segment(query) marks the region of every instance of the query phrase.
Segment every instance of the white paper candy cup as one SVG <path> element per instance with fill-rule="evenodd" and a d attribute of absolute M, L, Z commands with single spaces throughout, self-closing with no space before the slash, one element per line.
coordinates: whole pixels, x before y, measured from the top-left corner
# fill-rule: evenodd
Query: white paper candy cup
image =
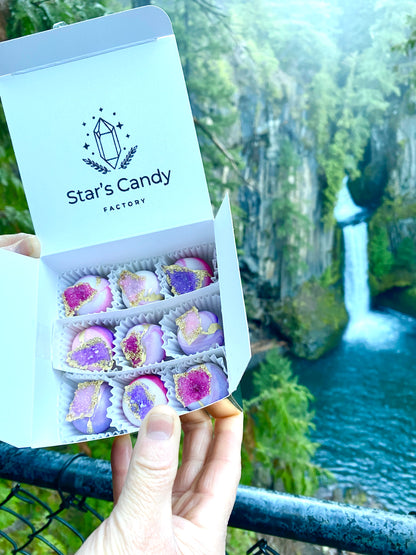
<path fill-rule="evenodd" d="M 203 311 L 207 311 L 211 312 L 217 316 L 219 320 L 219 325 L 222 327 L 221 303 L 219 294 L 210 295 L 210 290 L 208 293 L 204 290 L 208 288 L 203 288 L 195 292 L 194 298 L 169 311 L 161 321 L 162 330 L 164 335 L 166 345 L 165 349 L 168 356 L 175 358 L 188 356 L 182 350 L 177 340 L 178 327 L 175 321 L 185 313 L 195 307 L 199 312 Z M 210 350 L 220 347 L 218 345 L 213 345 Z"/>
<path fill-rule="evenodd" d="M 226 376 L 228 375 L 226 369 L 223 349 L 220 348 L 215 351 L 211 351 L 209 353 L 200 353 L 197 355 L 190 356 L 176 361 L 176 364 L 164 369 L 165 375 L 165 386 L 168 390 L 168 396 L 171 401 L 172 398 L 172 404 L 174 398 L 176 410 L 180 413 L 185 413 L 189 412 L 176 397 L 175 383 L 174 374 L 181 374 L 185 372 L 193 366 L 210 362 L 220 367 Z M 216 399 L 214 402 L 221 399 Z"/>
<path fill-rule="evenodd" d="M 109 412 L 111 416 L 112 422 L 116 423 L 117 426 L 127 430 L 129 433 L 137 431 L 139 427 L 132 424 L 126 417 L 122 408 L 123 402 L 124 388 L 135 379 L 144 375 L 132 370 L 131 372 L 124 372 L 123 375 L 119 375 L 115 381 L 115 386 L 113 390 L 114 394 L 114 400 L 111 407 L 111 413 Z M 175 398 L 170 398 L 168 393 L 168 404 L 177 410 L 179 408 Z M 163 371 L 156 374 L 151 374 L 160 377 L 166 388 L 164 372 Z"/>
<path fill-rule="evenodd" d="M 114 347 L 112 350 L 112 354 L 114 362 L 112 369 L 107 371 L 92 371 L 75 368 L 69 365 L 67 361 L 67 355 L 72 349 L 72 344 L 76 335 L 82 331 L 94 326 L 98 326 L 105 327 L 115 335 L 115 326 L 119 323 L 119 320 L 109 316 L 103 320 L 95 318 L 81 319 L 69 319 L 57 321 L 54 328 L 53 343 L 53 367 L 57 369 L 75 374 L 82 374 L 88 379 L 101 379 L 102 374 L 110 375 L 118 371 L 115 360 Z"/>
<path fill-rule="evenodd" d="M 150 306 L 146 304 L 147 308 L 146 312 L 142 312 L 134 316 L 124 318 L 120 320 L 115 330 L 115 349 L 114 347 L 116 363 L 121 366 L 133 369 L 134 368 L 130 361 L 125 356 L 121 347 L 121 343 L 126 336 L 129 330 L 133 327 L 140 324 L 157 324 L 158 326 L 164 315 L 164 311 L 160 309 L 158 310 L 152 310 Z M 163 363 L 162 362 L 145 365 L 135 369 L 145 373 L 149 373 L 148 367 L 151 367 L 156 373 Z M 165 340 L 163 336 L 163 344 Z"/>
<path fill-rule="evenodd" d="M 67 288 L 72 286 L 80 279 L 89 275 L 98 276 L 108 280 L 108 277 L 113 266 L 107 265 L 102 265 L 89 268 L 83 267 L 66 272 L 60 276 L 58 283 L 58 318 L 67 318 L 66 314 L 65 307 L 62 295 Z M 113 294 L 112 302 L 109 308 L 104 312 L 106 312 L 116 309 L 115 299 Z"/>
<path fill-rule="evenodd" d="M 166 256 L 160 259 L 156 265 L 156 272 L 160 280 L 162 293 L 166 298 L 174 296 L 168 283 L 165 272 L 163 269 L 164 266 L 168 266 L 174 264 L 179 258 L 194 257 L 200 258 L 209 264 L 213 272 L 212 283 L 214 283 L 218 280 L 218 276 L 216 256 L 215 245 L 210 243 L 208 244 L 203 244 L 177 250 L 166 254 Z M 189 295 L 192 293 L 185 293 L 185 295 Z"/>
<path fill-rule="evenodd" d="M 122 292 L 118 282 L 120 276 L 123 271 L 128 271 L 134 273 L 145 270 L 155 273 L 160 285 L 160 281 L 158 276 L 156 273 L 156 264 L 159 262 L 160 258 L 147 258 L 140 260 L 134 260 L 128 263 L 113 268 L 109 275 L 109 279 L 114 298 L 115 306 L 120 309 L 132 308 L 126 306 L 123 300 Z"/>
<path fill-rule="evenodd" d="M 87 381 L 96 381 L 94 380 L 87 380 L 78 376 L 68 374 L 62 375 L 62 380 L 58 404 L 58 422 L 59 436 L 65 443 L 69 443 L 85 441 L 91 441 L 97 439 L 114 436 L 124 432 L 123 428 L 116 424 L 110 417 L 110 409 L 114 401 L 114 382 L 110 379 L 104 379 L 101 381 L 106 381 L 112 388 L 110 399 L 111 404 L 107 411 L 107 415 L 111 422 L 109 427 L 105 432 L 92 434 L 84 434 L 77 430 L 71 422 L 66 421 L 66 417 L 75 394 L 78 384 Z"/>

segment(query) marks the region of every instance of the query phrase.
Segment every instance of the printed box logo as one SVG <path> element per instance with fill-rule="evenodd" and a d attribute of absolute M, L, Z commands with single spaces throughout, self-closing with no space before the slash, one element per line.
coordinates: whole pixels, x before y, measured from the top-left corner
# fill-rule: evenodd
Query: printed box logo
<path fill-rule="evenodd" d="M 86 121 L 82 122 L 82 126 L 86 129 L 83 148 L 90 153 L 90 157 L 83 158 L 84 162 L 93 169 L 103 174 L 111 173 L 111 169 L 126 169 L 132 160 L 137 150 L 137 145 L 130 147 L 128 151 L 124 143 L 124 139 L 130 139 L 130 134 L 123 132 L 124 123 L 118 121 L 115 125 L 102 117 L 104 109 L 99 107 L 100 117 L 92 116 L 92 130 Z M 112 117 L 116 119 L 117 113 L 112 111 Z M 91 157 L 99 156 L 100 163 L 95 159 Z M 120 142 L 119 135 L 122 137 Z M 105 165 L 100 161 L 104 161 Z"/>

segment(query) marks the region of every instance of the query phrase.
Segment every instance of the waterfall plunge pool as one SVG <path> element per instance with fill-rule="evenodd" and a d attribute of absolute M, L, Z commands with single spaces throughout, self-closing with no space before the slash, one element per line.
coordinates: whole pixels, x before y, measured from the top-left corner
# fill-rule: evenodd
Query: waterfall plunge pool
<path fill-rule="evenodd" d="M 407 513 L 416 509 L 416 320 L 398 313 L 370 312 L 367 322 L 362 321 L 351 339 L 345 338 L 337 348 L 317 361 L 293 360 L 293 369 L 300 383 L 308 387 L 315 398 L 313 408 L 316 414 L 314 421 L 316 428 L 311 437 L 321 445 L 315 456 L 315 462 L 333 473 L 338 485 L 343 488 L 356 487 L 375 499 L 389 510 Z"/>

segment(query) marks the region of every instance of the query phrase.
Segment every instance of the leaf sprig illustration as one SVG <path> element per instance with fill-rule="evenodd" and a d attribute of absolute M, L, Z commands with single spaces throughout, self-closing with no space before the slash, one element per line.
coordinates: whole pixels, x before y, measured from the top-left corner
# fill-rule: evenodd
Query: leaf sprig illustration
<path fill-rule="evenodd" d="M 105 167 L 88 158 L 82 160 L 85 162 L 85 163 L 101 173 L 105 174 L 110 172 L 112 170 L 109 170 Z"/>
<path fill-rule="evenodd" d="M 134 155 L 137 150 L 137 145 L 130 149 L 123 161 L 121 163 L 119 168 L 126 169 L 127 167 L 130 163 Z"/>

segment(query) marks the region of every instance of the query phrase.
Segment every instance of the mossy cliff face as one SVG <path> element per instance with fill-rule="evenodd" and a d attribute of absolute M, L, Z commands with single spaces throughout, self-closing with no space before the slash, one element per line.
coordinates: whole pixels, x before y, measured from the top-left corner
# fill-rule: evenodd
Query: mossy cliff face
<path fill-rule="evenodd" d="M 342 293 L 338 288 L 329 290 L 315 281 L 310 281 L 303 284 L 300 288 L 297 295 L 293 297 L 287 297 L 273 306 L 272 323 L 280 333 L 289 340 L 292 352 L 297 356 L 313 360 L 318 358 L 337 345 L 348 322 L 348 316 L 343 302 Z"/>
<path fill-rule="evenodd" d="M 355 202 L 370 209 L 373 213 L 369 223 L 369 281 L 372 297 L 382 296 L 375 302 L 385 302 L 389 307 L 393 304 L 406 309 L 404 299 L 412 300 L 405 291 L 416 286 L 416 155 L 414 139 L 416 132 L 416 117 L 414 113 L 414 98 L 411 103 L 412 92 L 407 91 L 402 97 L 393 102 L 386 116 L 384 124 L 372 130 L 371 136 L 361 168 L 361 178 L 349 184 Z M 403 287 L 403 295 L 398 289 Z"/>
<path fill-rule="evenodd" d="M 416 319 L 416 287 L 407 287 L 405 288 L 393 288 L 380 295 L 376 299 L 376 304 L 381 306 L 388 307 L 408 315 Z"/>

